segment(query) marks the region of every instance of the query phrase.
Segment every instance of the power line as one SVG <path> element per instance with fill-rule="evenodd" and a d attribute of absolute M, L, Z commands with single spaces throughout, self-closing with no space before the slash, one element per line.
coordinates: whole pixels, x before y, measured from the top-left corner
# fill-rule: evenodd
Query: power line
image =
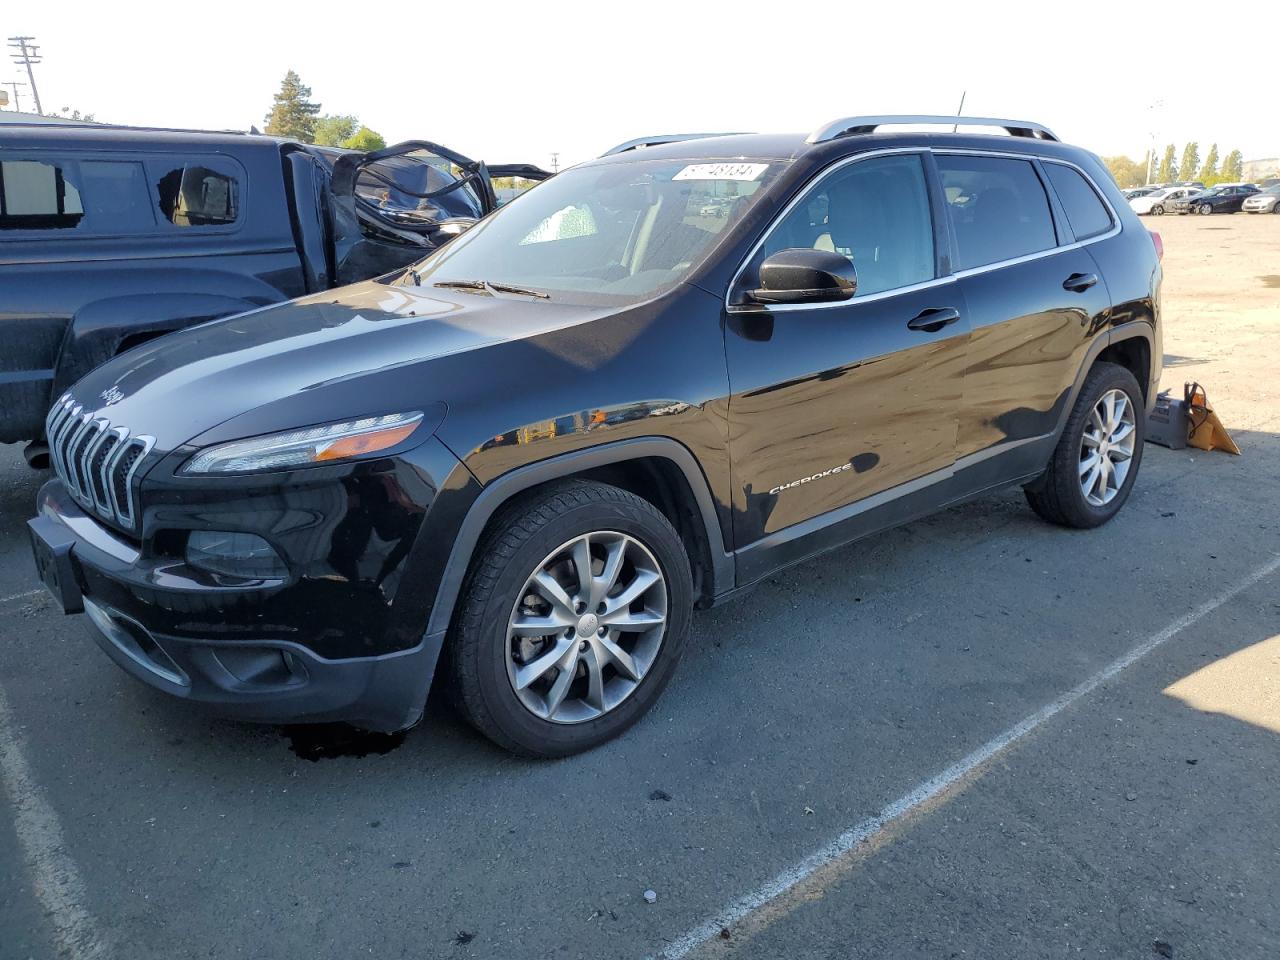
<path fill-rule="evenodd" d="M 20 101 L 20 96 L 18 91 L 18 87 L 25 87 L 29 85 L 19 81 L 6 81 L 2 84 L 11 87 L 13 91 L 14 109 L 17 112 L 21 112 Z"/>
<path fill-rule="evenodd" d="M 38 47 L 29 42 L 36 38 L 29 36 L 8 37 L 8 45 L 18 52 L 9 55 L 20 66 L 26 66 L 30 86 L 35 103 L 37 115 L 43 112 L 32 68 L 34 64 L 42 62 L 42 58 L 38 55 Z"/>

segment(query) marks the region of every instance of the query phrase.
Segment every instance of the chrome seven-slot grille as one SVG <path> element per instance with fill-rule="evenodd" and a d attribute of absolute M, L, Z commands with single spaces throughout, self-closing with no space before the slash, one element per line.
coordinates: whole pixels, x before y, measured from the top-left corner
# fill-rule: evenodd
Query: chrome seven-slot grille
<path fill-rule="evenodd" d="M 94 416 L 68 394 L 63 396 L 51 409 L 46 424 L 50 455 L 55 471 L 75 500 L 88 509 L 128 529 L 135 528 L 138 512 L 133 479 L 143 460 L 154 444 L 154 438 L 146 436 L 131 437 L 129 428 L 112 425 L 108 419 Z"/>

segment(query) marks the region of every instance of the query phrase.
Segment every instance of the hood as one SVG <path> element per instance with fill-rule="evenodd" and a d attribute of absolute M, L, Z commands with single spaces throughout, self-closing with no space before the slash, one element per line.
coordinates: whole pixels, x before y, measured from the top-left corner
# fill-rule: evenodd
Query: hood
<path fill-rule="evenodd" d="M 192 440 L 200 444 L 347 418 L 427 408 L 449 398 L 433 396 L 429 364 L 441 358 L 595 319 L 606 309 L 437 289 L 394 286 L 372 281 L 207 323 L 164 337 L 118 356 L 79 381 L 70 391 L 78 403 L 136 435 L 153 435 L 158 450 L 170 450 Z M 379 377 L 394 368 L 424 367 L 421 373 Z"/>

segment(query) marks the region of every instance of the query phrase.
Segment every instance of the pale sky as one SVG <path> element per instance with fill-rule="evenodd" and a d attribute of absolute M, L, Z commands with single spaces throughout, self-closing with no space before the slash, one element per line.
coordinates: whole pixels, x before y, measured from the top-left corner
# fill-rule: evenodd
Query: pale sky
<path fill-rule="evenodd" d="M 353 113 L 392 142 L 413 138 L 438 141 L 478 160 L 549 164 L 557 150 L 561 167 L 596 155 L 618 142 L 646 134 L 693 131 L 805 132 L 850 113 L 954 113 L 964 89 L 966 114 L 1039 120 L 1065 139 L 1105 155 L 1123 152 L 1141 159 L 1154 131 L 1158 146 L 1198 139 L 1202 158 L 1215 140 L 1222 156 L 1237 146 L 1248 159 L 1280 156 L 1274 1 L 1244 0 L 1207 19 L 1219 21 L 1207 49 L 1192 49 L 1186 19 L 1154 16 L 1151 3 L 908 3 L 744 2 L 543 3 L 407 4 L 224 2 L 203 5 L 65 0 L 57 3 L 5 4 L 0 13 L 2 36 L 35 35 L 43 58 L 36 75 L 45 111 L 69 106 L 115 123 L 242 130 L 262 122 L 286 69 L 296 69 L 326 113 Z M 0 79 L 26 79 L 6 60 Z M 23 110 L 31 110 L 30 90 L 20 88 Z"/>

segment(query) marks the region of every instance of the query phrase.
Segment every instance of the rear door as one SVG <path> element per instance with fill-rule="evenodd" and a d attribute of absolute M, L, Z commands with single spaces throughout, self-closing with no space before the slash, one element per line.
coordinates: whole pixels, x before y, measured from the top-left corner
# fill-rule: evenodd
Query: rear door
<path fill-rule="evenodd" d="M 1102 328 L 1109 302 L 1104 279 L 1086 244 L 1079 243 L 1049 182 L 1052 176 L 1073 204 L 1080 202 L 1080 233 L 1086 240 L 1106 236 L 1116 228 L 1113 215 L 1075 168 L 1012 155 L 938 152 L 936 159 L 952 230 L 957 270 L 972 329 L 957 441 L 957 485 L 961 493 L 1013 479 L 1041 466 L 1090 343 Z M 1086 217 L 1081 191 L 1086 191 L 1103 215 Z"/>
<path fill-rule="evenodd" d="M 796 200 L 752 255 L 730 292 L 725 345 L 731 386 L 730 437 L 740 578 L 749 582 L 772 567 L 849 538 L 864 513 L 920 486 L 949 479 L 954 459 L 968 326 L 958 283 L 948 277 L 934 241 L 942 218 L 940 193 L 931 188 L 924 152 L 904 152 L 843 161 Z M 744 292 L 758 286 L 759 264 L 772 252 L 802 247 L 830 250 L 848 256 L 858 273 L 857 295 L 838 303 L 747 307 Z"/>

